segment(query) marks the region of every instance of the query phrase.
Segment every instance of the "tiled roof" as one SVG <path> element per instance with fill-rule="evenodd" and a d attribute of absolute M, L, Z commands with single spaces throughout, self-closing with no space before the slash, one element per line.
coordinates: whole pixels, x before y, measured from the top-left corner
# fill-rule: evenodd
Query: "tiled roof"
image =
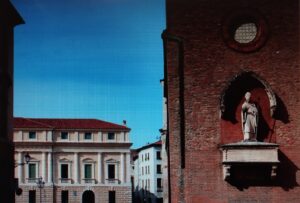
<path fill-rule="evenodd" d="M 153 143 L 150 143 L 135 150 L 138 152 L 145 149 L 153 147 L 161 147 L 162 145 L 162 141 L 160 140 L 157 141 Z"/>
<path fill-rule="evenodd" d="M 162 145 L 162 141 L 160 140 L 151 144 L 158 145 Z"/>
<path fill-rule="evenodd" d="M 26 118 L 16 117 L 13 122 L 14 128 L 30 128 L 61 129 L 112 129 L 125 130 L 129 131 L 130 130 L 128 127 L 104 121 L 95 119 L 61 119 L 39 118 Z"/>

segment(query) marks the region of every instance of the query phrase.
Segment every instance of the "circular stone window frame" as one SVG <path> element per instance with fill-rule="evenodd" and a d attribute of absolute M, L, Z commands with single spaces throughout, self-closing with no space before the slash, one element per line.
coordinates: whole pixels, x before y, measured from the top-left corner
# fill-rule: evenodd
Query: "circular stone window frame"
<path fill-rule="evenodd" d="M 227 46 L 235 51 L 247 53 L 256 51 L 260 49 L 264 45 L 267 40 L 269 32 L 267 23 L 265 19 L 262 14 L 255 10 L 246 9 L 241 9 L 241 10 L 233 12 L 228 16 L 226 17 L 222 27 L 223 34 L 224 40 Z M 254 23 L 256 27 L 257 31 L 255 38 L 251 41 L 247 43 L 241 43 L 235 40 L 234 37 L 235 32 L 239 25 L 241 25 L 245 23 Z"/>

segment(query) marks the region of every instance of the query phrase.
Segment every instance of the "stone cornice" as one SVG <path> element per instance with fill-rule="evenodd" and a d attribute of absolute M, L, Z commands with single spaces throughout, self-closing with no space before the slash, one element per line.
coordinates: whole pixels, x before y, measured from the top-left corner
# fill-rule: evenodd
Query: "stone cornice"
<path fill-rule="evenodd" d="M 63 147 L 98 147 L 107 148 L 126 147 L 131 147 L 132 143 L 106 143 L 84 142 L 21 142 L 15 141 L 14 143 L 15 147 L 25 147 L 44 146 Z"/>

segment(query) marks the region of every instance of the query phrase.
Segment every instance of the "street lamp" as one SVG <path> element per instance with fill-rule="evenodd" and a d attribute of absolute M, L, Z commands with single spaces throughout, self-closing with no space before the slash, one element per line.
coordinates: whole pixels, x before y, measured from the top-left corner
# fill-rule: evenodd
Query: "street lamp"
<path fill-rule="evenodd" d="M 31 157 L 28 152 L 27 152 L 24 157 L 25 157 L 25 163 L 28 164 L 29 160 L 30 162 Z"/>
<path fill-rule="evenodd" d="M 15 168 L 19 166 L 22 166 L 29 163 L 31 159 L 31 157 L 28 152 L 27 152 L 24 157 L 25 158 L 25 162 L 17 163 L 16 162 L 14 168 L 15 166 Z M 22 190 L 23 189 L 19 188 L 18 183 L 18 178 L 16 178 L 14 179 L 15 183 L 15 191 L 18 196 L 22 194 Z"/>
<path fill-rule="evenodd" d="M 36 185 L 37 183 L 37 186 L 40 190 L 40 203 L 42 203 L 42 196 L 41 191 L 43 187 L 44 189 L 45 183 L 46 182 L 44 182 L 42 177 L 39 177 L 37 180 Z"/>
<path fill-rule="evenodd" d="M 17 163 L 16 162 L 15 167 L 27 164 L 30 162 L 31 158 L 31 157 L 28 152 L 27 152 L 24 157 L 25 158 L 25 162 Z"/>

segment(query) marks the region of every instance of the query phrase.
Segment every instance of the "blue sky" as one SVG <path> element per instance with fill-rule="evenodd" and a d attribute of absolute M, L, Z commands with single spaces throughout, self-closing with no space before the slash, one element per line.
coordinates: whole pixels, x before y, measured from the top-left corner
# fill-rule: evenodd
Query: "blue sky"
<path fill-rule="evenodd" d="M 156 140 L 159 135 L 159 130 L 162 126 L 162 90 L 159 80 L 163 78 L 163 49 L 160 35 L 165 27 L 165 7 L 163 0 L 45 0 L 12 0 L 13 3 L 23 17 L 26 23 L 15 28 L 15 63 L 14 116 L 49 118 L 95 118 L 121 124 L 123 120 L 127 120 L 127 124 L 131 129 L 131 138 L 134 148 Z"/>

